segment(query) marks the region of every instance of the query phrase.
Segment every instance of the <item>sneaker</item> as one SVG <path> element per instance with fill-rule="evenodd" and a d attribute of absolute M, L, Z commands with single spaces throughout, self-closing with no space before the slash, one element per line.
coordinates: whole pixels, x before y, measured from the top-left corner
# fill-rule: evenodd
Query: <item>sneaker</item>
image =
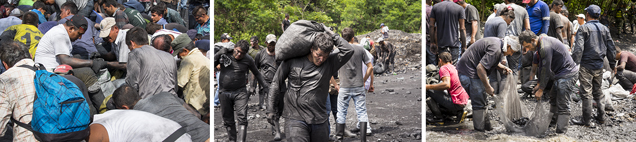
<path fill-rule="evenodd" d="M 461 112 L 459 116 L 458 114 L 458 120 L 459 118 L 458 123 L 463 123 L 466 118 L 468 112 L 467 111 L 463 111 L 462 114 Z"/>
<path fill-rule="evenodd" d="M 372 134 L 372 130 L 371 129 L 367 129 L 366 134 L 366 136 L 370 136 Z"/>

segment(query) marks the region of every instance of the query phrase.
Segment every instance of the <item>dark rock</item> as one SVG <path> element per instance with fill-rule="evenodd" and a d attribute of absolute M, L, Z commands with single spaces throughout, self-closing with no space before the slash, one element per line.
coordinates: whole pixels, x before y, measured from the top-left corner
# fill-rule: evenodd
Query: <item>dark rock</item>
<path fill-rule="evenodd" d="M 386 89 L 386 91 L 390 92 L 394 92 L 394 89 Z"/>
<path fill-rule="evenodd" d="M 395 121 L 395 124 L 398 125 L 402 125 L 402 123 L 398 121 Z"/>

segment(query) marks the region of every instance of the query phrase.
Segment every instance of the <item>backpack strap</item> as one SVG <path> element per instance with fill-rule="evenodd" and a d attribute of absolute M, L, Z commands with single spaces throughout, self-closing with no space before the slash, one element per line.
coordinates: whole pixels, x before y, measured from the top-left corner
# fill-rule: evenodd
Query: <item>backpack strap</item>
<path fill-rule="evenodd" d="M 14 119 L 13 117 L 10 117 L 11 121 L 15 123 L 15 124 L 28 130 L 32 132 L 33 132 L 33 130 L 30 124 L 32 123 L 30 123 L 26 124 Z"/>
<path fill-rule="evenodd" d="M 27 65 L 21 65 L 16 67 L 21 67 L 33 70 L 33 71 L 42 70 L 46 70 L 42 64 L 41 63 L 37 63 L 33 66 Z"/>
<path fill-rule="evenodd" d="M 178 129 L 169 136 L 164 140 L 162 141 L 165 142 L 173 142 L 175 141 L 184 134 L 186 133 L 185 127 L 181 127 Z"/>

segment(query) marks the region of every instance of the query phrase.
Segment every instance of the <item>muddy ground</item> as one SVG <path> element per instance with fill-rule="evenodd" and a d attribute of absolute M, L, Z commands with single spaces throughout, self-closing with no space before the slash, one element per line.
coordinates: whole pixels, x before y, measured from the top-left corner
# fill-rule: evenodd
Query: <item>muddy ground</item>
<path fill-rule="evenodd" d="M 372 135 L 367 137 L 367 141 L 390 142 L 402 142 L 421 141 L 422 137 L 422 115 L 421 111 L 422 97 L 422 86 L 421 82 L 422 78 L 421 51 L 421 34 L 406 33 L 398 30 L 389 30 L 390 38 L 385 39 L 396 47 L 395 67 L 393 71 L 380 74 L 375 74 L 375 91 L 367 94 L 366 104 L 369 118 L 370 125 L 372 129 Z M 269 141 L 273 141 L 273 135 L 271 135 L 271 126 L 267 121 L 265 111 L 258 110 L 258 96 L 252 95 L 248 105 L 248 129 L 247 140 L 256 142 Z M 227 141 L 227 131 L 223 128 L 221 115 L 219 109 L 214 109 L 214 137 L 215 141 Z M 346 126 L 348 130 L 354 128 L 357 120 L 353 101 L 350 101 L 350 105 L 348 109 Z M 331 125 L 331 135 L 335 135 L 335 121 L 334 116 L 330 116 L 329 121 Z M 368 34 L 375 41 L 380 35 L 379 29 Z M 345 138 L 345 141 L 360 141 L 359 137 Z M 280 125 L 284 127 L 285 121 L 281 117 Z M 367 34 L 358 36 L 358 39 L 362 39 Z M 284 138 L 284 128 L 280 127 Z"/>
<path fill-rule="evenodd" d="M 421 138 L 421 115 L 421 102 L 422 98 L 421 91 L 421 74 L 420 69 L 394 75 L 379 75 L 375 77 L 375 92 L 367 94 L 367 108 L 373 134 L 367 137 L 367 141 L 400 141 L 404 142 L 413 141 L 419 141 Z M 248 133 L 247 137 L 248 141 L 272 141 L 273 137 L 271 134 L 271 127 L 267 121 L 265 111 L 258 110 L 258 96 L 251 96 L 249 101 L 248 118 Z M 220 110 L 215 108 L 214 113 L 214 137 L 216 141 L 223 141 L 227 140 L 227 133 L 222 124 Z M 355 127 L 357 120 L 352 100 L 348 109 L 347 121 L 346 125 L 348 130 Z M 335 131 L 335 121 L 332 115 L 329 120 L 331 125 L 332 136 Z M 345 141 L 359 141 L 359 138 L 346 138 Z M 284 126 L 284 121 L 282 118 L 280 124 Z M 280 131 L 284 131 L 283 127 Z"/>
<path fill-rule="evenodd" d="M 607 111 L 606 118 L 606 123 L 602 125 L 597 124 L 597 128 L 588 128 L 583 126 L 573 125 L 570 121 L 570 125 L 566 134 L 556 134 L 555 129 L 550 127 L 546 135 L 537 137 L 530 137 L 519 134 L 506 132 L 503 123 L 494 120 L 490 121 L 494 124 L 494 130 L 483 133 L 477 132 L 473 130 L 472 119 L 468 118 L 463 124 L 459 124 L 447 126 L 440 126 L 426 125 L 426 140 L 429 141 L 621 141 L 634 141 L 636 138 L 636 100 L 632 98 L 621 100 L 614 100 L 612 103 L 615 109 L 614 111 Z M 636 50 L 636 37 L 629 29 L 627 34 L 623 34 L 623 38 L 619 39 L 615 28 L 611 28 L 616 46 L 624 50 L 634 53 Z M 581 119 L 581 102 L 573 102 L 570 103 L 571 111 L 571 117 Z M 522 98 L 521 101 L 530 110 L 535 109 L 536 101 L 534 98 Z M 427 116 L 433 115 L 427 109 Z M 489 113 L 494 114 L 495 110 L 489 110 Z M 595 108 L 593 114 L 597 114 Z"/>

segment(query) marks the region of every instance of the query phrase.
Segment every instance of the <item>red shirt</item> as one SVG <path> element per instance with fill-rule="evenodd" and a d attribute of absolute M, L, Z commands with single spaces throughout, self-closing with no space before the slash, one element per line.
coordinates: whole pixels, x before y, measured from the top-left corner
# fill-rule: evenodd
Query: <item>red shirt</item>
<path fill-rule="evenodd" d="M 449 77 L 450 77 L 450 87 L 448 90 L 451 96 L 451 98 L 454 104 L 458 104 L 463 105 L 467 104 L 467 102 L 468 98 L 469 98 L 467 93 L 461 85 L 456 68 L 452 64 L 449 64 L 442 66 L 439 71 L 439 74 L 440 78 Z"/>

